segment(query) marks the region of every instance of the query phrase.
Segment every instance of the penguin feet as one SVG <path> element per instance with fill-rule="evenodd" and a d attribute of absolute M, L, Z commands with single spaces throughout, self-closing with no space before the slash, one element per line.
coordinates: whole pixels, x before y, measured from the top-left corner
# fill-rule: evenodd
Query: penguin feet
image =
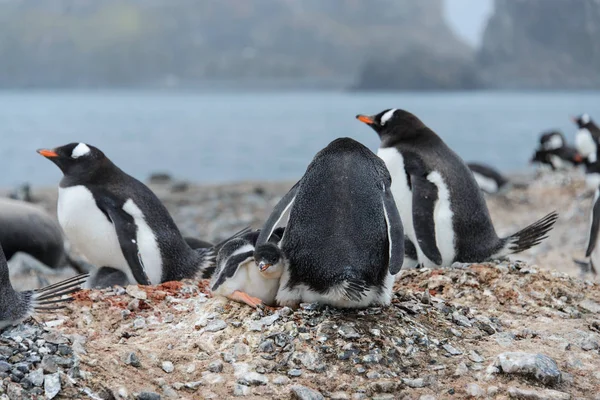
<path fill-rule="evenodd" d="M 239 291 L 234 291 L 231 295 L 227 296 L 229 299 L 246 304 L 254 308 L 257 308 L 258 306 L 263 304 L 261 300 L 255 297 L 250 296 L 246 293 Z"/>

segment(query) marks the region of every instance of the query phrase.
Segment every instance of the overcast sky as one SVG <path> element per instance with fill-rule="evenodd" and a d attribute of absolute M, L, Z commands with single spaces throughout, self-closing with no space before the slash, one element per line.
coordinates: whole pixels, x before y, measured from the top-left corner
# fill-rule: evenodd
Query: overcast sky
<path fill-rule="evenodd" d="M 451 26 L 457 34 L 469 43 L 476 46 L 480 43 L 481 35 L 490 14 L 493 10 L 493 0 L 445 0 L 445 9 L 447 18 Z"/>

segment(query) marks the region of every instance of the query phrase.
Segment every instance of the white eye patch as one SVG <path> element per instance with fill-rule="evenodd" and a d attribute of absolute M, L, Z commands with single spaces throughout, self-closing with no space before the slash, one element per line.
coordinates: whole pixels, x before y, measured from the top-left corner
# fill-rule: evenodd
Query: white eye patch
<path fill-rule="evenodd" d="M 562 138 L 558 135 L 553 135 L 544 145 L 544 149 L 547 150 L 553 150 L 558 149 L 563 147 L 563 142 Z"/>
<path fill-rule="evenodd" d="M 586 124 L 590 122 L 590 118 L 588 114 L 586 113 L 581 116 L 581 120 L 583 124 Z"/>
<path fill-rule="evenodd" d="M 85 144 L 83 143 L 79 143 L 73 150 L 71 156 L 74 159 L 78 158 L 87 154 L 91 151 L 89 147 Z"/>
<path fill-rule="evenodd" d="M 396 110 L 397 109 L 392 109 L 383 114 L 380 121 L 380 125 L 384 125 L 393 115 Z"/>

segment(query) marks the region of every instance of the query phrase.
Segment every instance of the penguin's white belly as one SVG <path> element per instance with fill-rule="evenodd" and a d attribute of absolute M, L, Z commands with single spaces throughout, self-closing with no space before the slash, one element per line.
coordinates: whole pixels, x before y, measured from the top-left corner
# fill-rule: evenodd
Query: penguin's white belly
<path fill-rule="evenodd" d="M 125 272 L 132 283 L 136 282 L 129 266 L 123 254 L 114 225 L 97 206 L 92 193 L 83 185 L 64 188 L 59 188 L 58 207 L 58 220 L 67 237 L 74 247 L 84 255 L 90 262 L 98 267 L 111 267 Z M 138 228 L 137 235 L 138 248 L 148 276 L 152 284 L 160 284 L 162 273 L 162 266 L 159 260 L 157 264 L 156 253 L 160 257 L 154 236 L 145 222 L 140 225 L 139 216 L 132 215 Z M 130 214 L 140 210 L 135 205 L 129 204 L 129 209 L 124 210 Z"/>
<path fill-rule="evenodd" d="M 589 162 L 597 162 L 597 157 L 596 153 L 597 149 L 597 144 L 589 130 L 585 128 L 582 128 L 577 131 L 575 138 L 575 144 L 578 151 L 584 158 L 588 158 Z"/>
<path fill-rule="evenodd" d="M 589 173 L 585 175 L 586 188 L 590 189 L 597 189 L 600 185 L 600 173 Z"/>
<path fill-rule="evenodd" d="M 499 188 L 497 182 L 493 179 L 489 177 L 483 175 L 473 171 L 473 175 L 480 188 L 485 192 L 488 193 L 497 193 Z"/>
<path fill-rule="evenodd" d="M 416 239 L 416 235 L 413 223 L 412 206 L 412 192 L 408 184 L 406 173 L 404 165 L 403 155 L 394 148 L 379 148 L 377 154 L 384 162 L 392 178 L 391 189 L 398 211 L 400 215 L 404 230 L 404 234 L 412 241 L 415 246 L 419 260 L 423 260 L 425 257 L 420 248 Z M 406 257 L 403 266 L 404 269 L 408 264 L 411 264 L 411 260 Z"/>
<path fill-rule="evenodd" d="M 453 213 L 451 209 L 451 202 L 449 189 L 439 172 L 435 171 L 430 173 L 427 177 L 429 181 L 436 185 L 438 193 L 438 199 L 435 204 L 433 217 L 435 226 L 435 232 L 437 247 L 442 258 L 442 267 L 448 267 L 453 263 L 455 256 L 455 235 L 453 223 Z M 437 265 L 428 260 L 430 264 L 424 263 L 425 267 L 433 268 Z"/>

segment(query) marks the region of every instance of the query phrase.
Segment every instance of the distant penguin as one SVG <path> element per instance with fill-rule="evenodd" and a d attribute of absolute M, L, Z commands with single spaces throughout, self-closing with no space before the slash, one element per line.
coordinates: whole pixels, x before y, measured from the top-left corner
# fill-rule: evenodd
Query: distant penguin
<path fill-rule="evenodd" d="M 129 282 L 147 285 L 195 277 L 200 273 L 207 278 L 214 269 L 215 248 L 193 250 L 185 241 L 166 208 L 149 188 L 120 169 L 97 148 L 83 143 L 72 143 L 50 150 L 37 150 L 40 154 L 56 164 L 64 174 L 59 186 L 58 207 L 58 220 L 71 243 L 94 265 L 120 271 L 127 276 Z"/>
<path fill-rule="evenodd" d="M 0 241 L 7 259 L 11 259 L 16 252 L 23 252 L 32 256 L 49 267 L 57 267 L 63 264 L 65 260 L 64 240 L 61 228 L 57 221 L 43 209 L 27 202 L 5 198 L 0 198 Z"/>
<path fill-rule="evenodd" d="M 1 330 L 11 325 L 15 325 L 28 318 L 36 312 L 40 313 L 49 312 L 64 308 L 61 303 L 73 300 L 71 297 L 63 297 L 79 290 L 89 275 L 79 275 L 40 289 L 21 292 L 15 291 L 10 280 L 8 267 L 6 258 L 0 245 L 0 330 Z"/>
<path fill-rule="evenodd" d="M 541 165 L 547 165 L 554 171 L 559 170 L 570 169 L 581 164 L 583 159 L 576 149 L 568 145 L 563 134 L 559 131 L 555 130 L 544 132 L 540 135 L 539 144 L 534 155 L 530 161 L 532 163 L 537 163 Z"/>
<path fill-rule="evenodd" d="M 257 243 L 257 247 L 265 244 L 284 214 L 289 210 L 289 218 L 279 247 L 289 262 L 282 275 L 276 299 L 280 305 L 296 305 L 302 302 L 317 302 L 343 308 L 357 308 L 390 304 L 394 277 L 400 270 L 404 255 L 404 236 L 402 225 L 390 187 L 391 180 L 385 165 L 368 148 L 349 138 L 341 138 L 333 141 L 315 156 L 303 176 L 278 203 L 261 231 Z"/>
<path fill-rule="evenodd" d="M 499 172 L 492 167 L 479 163 L 472 162 L 467 164 L 480 188 L 486 193 L 491 194 L 496 194 L 506 190 L 509 185 L 509 180 L 506 178 Z"/>
<path fill-rule="evenodd" d="M 270 306 L 276 305 L 275 299 L 279 286 L 279 280 L 287 263 L 287 260 L 277 245 L 282 238 L 274 232 L 267 243 L 257 248 L 256 244 L 260 231 L 256 230 L 228 242 L 220 249 L 217 258 L 216 269 L 211 282 L 211 291 L 215 294 L 227 297 L 233 300 L 245 303 L 253 307 L 263 304 Z"/>
<path fill-rule="evenodd" d="M 586 253 L 586 257 L 590 259 L 589 264 L 589 271 L 595 275 L 599 274 L 596 265 L 600 265 L 600 246 L 598 242 L 600 238 L 598 234 L 600 229 L 600 189 L 596 188 L 591 215 L 591 219 L 589 239 Z"/>
<path fill-rule="evenodd" d="M 420 265 L 428 268 L 448 267 L 454 262 L 481 262 L 526 250 L 540 243 L 552 228 L 557 218 L 554 212 L 517 233 L 506 238 L 499 238 L 496 233 L 483 195 L 473 175 L 463 160 L 444 143 L 442 139 L 412 114 L 400 109 L 388 109 L 374 116 L 358 115 L 357 119 L 369 125 L 380 136 L 381 144 L 377 154 L 383 159 L 392 177 L 392 189 L 405 230 L 406 234 L 416 247 Z"/>
<path fill-rule="evenodd" d="M 600 183 L 600 161 L 599 157 L 600 149 L 600 129 L 590 117 L 588 114 L 583 114 L 578 117 L 572 117 L 573 122 L 577 125 L 578 129 L 575 138 L 576 147 L 578 152 L 583 158 L 585 164 L 586 182 L 588 188 L 595 190 Z"/>

